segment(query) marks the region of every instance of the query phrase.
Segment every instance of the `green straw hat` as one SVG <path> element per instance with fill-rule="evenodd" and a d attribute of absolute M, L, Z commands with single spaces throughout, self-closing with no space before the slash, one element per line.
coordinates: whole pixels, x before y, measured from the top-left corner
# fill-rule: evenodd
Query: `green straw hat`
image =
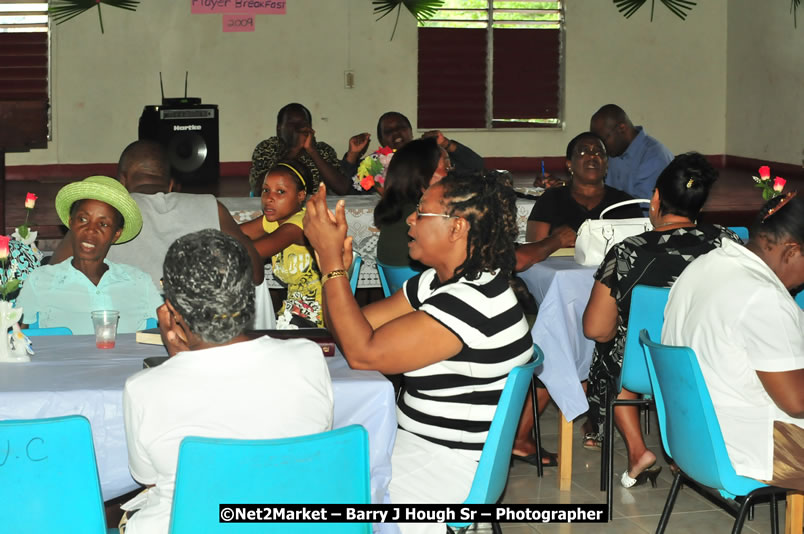
<path fill-rule="evenodd" d="M 136 203 L 124 186 L 116 179 L 105 176 L 91 176 L 81 181 L 69 184 L 62 188 L 58 193 L 55 200 L 56 211 L 63 224 L 69 227 L 70 209 L 75 202 L 86 199 L 91 199 L 104 202 L 115 208 L 122 216 L 124 220 L 123 230 L 115 243 L 123 243 L 131 240 L 139 233 L 142 227 L 142 218 L 141 213 Z"/>

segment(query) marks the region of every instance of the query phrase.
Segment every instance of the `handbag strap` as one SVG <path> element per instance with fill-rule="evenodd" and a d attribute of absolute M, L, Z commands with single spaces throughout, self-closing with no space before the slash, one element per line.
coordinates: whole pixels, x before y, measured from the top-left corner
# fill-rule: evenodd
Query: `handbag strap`
<path fill-rule="evenodd" d="M 633 199 L 619 202 L 612 205 L 604 209 L 601 213 L 599 219 L 603 219 L 605 214 L 612 210 L 626 205 L 637 204 L 650 203 L 650 199 Z"/>

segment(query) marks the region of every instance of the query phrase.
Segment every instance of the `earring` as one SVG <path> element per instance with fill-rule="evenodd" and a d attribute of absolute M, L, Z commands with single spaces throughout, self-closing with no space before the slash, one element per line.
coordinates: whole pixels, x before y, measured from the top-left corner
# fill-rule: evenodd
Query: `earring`
<path fill-rule="evenodd" d="M 655 207 L 651 207 L 650 210 L 651 212 L 655 212 Z"/>

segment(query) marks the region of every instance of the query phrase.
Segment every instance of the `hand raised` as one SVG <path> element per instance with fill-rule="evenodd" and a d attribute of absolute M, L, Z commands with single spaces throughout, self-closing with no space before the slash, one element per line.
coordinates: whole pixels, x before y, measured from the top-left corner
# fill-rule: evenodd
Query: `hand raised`
<path fill-rule="evenodd" d="M 366 150 L 369 144 L 371 137 L 369 133 L 365 132 L 352 136 L 349 141 L 349 152 L 361 156 Z"/>
<path fill-rule="evenodd" d="M 441 147 L 446 149 L 449 145 L 449 140 L 444 136 L 440 130 L 433 130 L 425 132 L 421 137 L 424 138 L 435 137 L 437 144 Z"/>
<path fill-rule="evenodd" d="M 169 356 L 173 356 L 178 353 L 189 350 L 187 335 L 184 329 L 184 325 L 180 324 L 176 319 L 176 312 L 171 306 L 168 301 L 157 308 L 157 318 L 163 343 L 168 352 Z"/>

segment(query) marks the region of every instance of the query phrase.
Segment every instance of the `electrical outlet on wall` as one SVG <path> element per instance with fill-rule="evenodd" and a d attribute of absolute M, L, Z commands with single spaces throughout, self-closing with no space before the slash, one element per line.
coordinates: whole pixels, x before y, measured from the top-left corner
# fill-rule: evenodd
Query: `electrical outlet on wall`
<path fill-rule="evenodd" d="M 355 75 L 353 70 L 344 70 L 344 88 L 350 89 L 354 88 L 355 82 Z"/>

